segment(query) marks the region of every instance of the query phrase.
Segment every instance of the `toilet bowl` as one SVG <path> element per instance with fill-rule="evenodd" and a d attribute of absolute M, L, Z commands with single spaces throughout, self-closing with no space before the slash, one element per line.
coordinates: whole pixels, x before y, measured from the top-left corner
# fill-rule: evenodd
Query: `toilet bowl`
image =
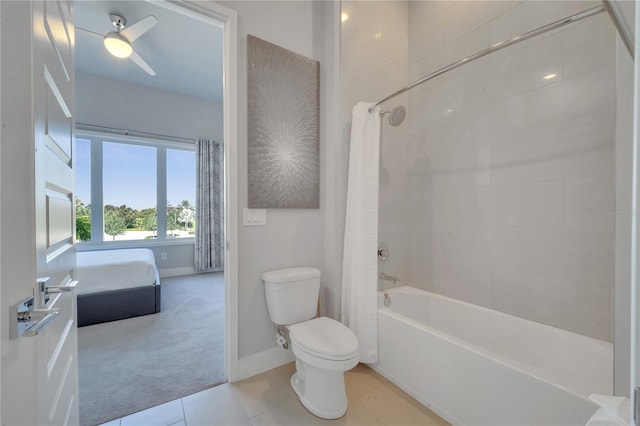
<path fill-rule="evenodd" d="M 261 275 L 265 285 L 267 305 L 271 320 L 278 326 L 284 326 L 288 329 L 292 352 L 296 358 L 296 372 L 291 379 L 291 385 L 304 407 L 316 416 L 327 419 L 334 419 L 344 416 L 348 406 L 344 381 L 344 372 L 354 367 L 359 361 L 359 345 L 355 334 L 347 327 L 338 321 L 325 317 L 314 318 L 316 314 L 320 284 L 320 270 L 308 267 L 299 267 L 266 272 Z"/>
<path fill-rule="evenodd" d="M 301 402 L 310 412 L 319 417 L 327 419 L 335 419 L 343 416 L 346 412 L 348 404 L 346 396 L 344 380 L 344 372 L 356 366 L 359 360 L 359 351 L 357 338 L 350 329 L 337 321 L 324 317 L 314 319 L 293 325 L 289 329 L 293 352 L 296 357 L 296 372 L 291 379 L 291 385 Z"/>

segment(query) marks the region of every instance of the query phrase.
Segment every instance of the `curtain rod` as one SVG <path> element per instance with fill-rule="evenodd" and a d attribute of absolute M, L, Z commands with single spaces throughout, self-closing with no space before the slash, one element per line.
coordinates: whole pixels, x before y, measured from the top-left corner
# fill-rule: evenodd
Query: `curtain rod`
<path fill-rule="evenodd" d="M 605 6 L 597 6 L 538 28 L 523 34 L 495 44 L 486 49 L 466 57 L 450 64 L 434 72 L 411 83 L 403 88 L 379 101 L 367 110 L 372 113 L 375 108 L 383 103 L 404 93 L 413 88 L 433 79 L 434 78 L 454 69 L 483 57 L 487 55 L 536 36 L 592 16 L 605 11 Z"/>
<path fill-rule="evenodd" d="M 114 135 L 138 137 L 154 139 L 171 142 L 190 143 L 195 143 L 196 139 L 185 138 L 159 134 L 146 132 L 134 131 L 125 129 L 121 129 L 104 126 L 93 125 L 81 123 L 76 123 L 76 128 L 80 130 L 100 132 Z"/>

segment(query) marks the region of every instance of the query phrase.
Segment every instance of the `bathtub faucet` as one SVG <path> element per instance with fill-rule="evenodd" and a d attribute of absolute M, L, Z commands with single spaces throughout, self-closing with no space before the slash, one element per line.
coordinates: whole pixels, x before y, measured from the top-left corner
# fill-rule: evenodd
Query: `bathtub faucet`
<path fill-rule="evenodd" d="M 378 274 L 378 278 L 382 280 L 394 282 L 393 283 L 394 288 L 400 280 L 396 277 L 389 275 L 383 272 L 379 272 Z"/>

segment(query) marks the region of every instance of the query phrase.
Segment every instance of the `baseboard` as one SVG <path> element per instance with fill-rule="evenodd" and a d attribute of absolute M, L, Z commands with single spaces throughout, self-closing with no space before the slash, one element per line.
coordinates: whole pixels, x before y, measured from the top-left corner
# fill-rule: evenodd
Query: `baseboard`
<path fill-rule="evenodd" d="M 279 347 L 274 347 L 245 357 L 241 357 L 238 361 L 238 376 L 235 381 L 242 380 L 283 365 L 295 360 L 295 358 L 291 350 L 285 350 Z"/>
<path fill-rule="evenodd" d="M 195 269 L 192 265 L 187 267 L 170 268 L 162 269 L 158 270 L 160 278 L 173 277 L 177 276 L 190 275 L 195 274 Z"/>

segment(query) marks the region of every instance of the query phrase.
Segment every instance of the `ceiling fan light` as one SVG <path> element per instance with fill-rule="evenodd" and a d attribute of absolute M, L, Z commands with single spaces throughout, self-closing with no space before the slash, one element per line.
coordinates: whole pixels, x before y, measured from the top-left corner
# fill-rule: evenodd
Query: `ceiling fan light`
<path fill-rule="evenodd" d="M 104 44 L 107 50 L 114 56 L 120 58 L 127 58 L 131 56 L 133 50 L 130 44 L 120 36 L 116 33 L 113 32 L 106 35 L 104 39 Z"/>

